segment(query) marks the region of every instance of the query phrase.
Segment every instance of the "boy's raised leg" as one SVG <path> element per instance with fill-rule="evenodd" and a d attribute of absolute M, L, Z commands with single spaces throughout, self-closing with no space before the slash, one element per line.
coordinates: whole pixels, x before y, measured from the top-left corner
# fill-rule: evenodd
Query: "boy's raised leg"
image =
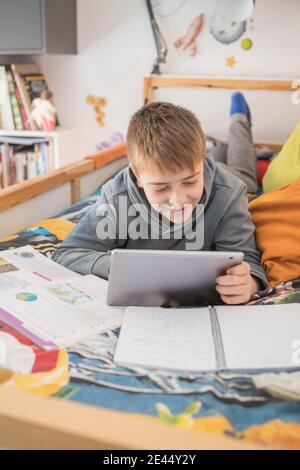
<path fill-rule="evenodd" d="M 216 146 L 212 148 L 209 152 L 210 155 L 213 156 L 214 160 L 219 163 L 220 162 L 226 164 L 227 162 L 227 144 L 219 142 Z"/>
<path fill-rule="evenodd" d="M 232 97 L 230 123 L 228 139 L 227 158 L 227 164 L 229 171 L 230 171 L 238 176 L 247 184 L 248 192 L 254 193 L 258 190 L 257 175 L 257 159 L 251 131 L 251 117 L 249 108 L 245 99 L 241 93 L 235 93 Z"/>

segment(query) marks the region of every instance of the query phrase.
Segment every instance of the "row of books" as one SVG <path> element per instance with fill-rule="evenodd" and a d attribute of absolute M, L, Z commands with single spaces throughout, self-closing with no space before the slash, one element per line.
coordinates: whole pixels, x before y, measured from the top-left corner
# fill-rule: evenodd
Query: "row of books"
<path fill-rule="evenodd" d="M 34 99 L 40 97 L 41 93 L 47 89 L 46 81 L 37 64 L 13 64 L 9 65 L 0 65 L 0 128 L 8 130 L 37 130 L 36 124 L 30 119 L 31 105 Z"/>
<path fill-rule="evenodd" d="M 48 142 L 44 141 L 45 142 L 35 143 L 32 145 L 16 145 L 5 142 L 0 144 L 0 189 L 32 178 L 45 173 L 49 170 L 50 162 L 50 151 Z"/>

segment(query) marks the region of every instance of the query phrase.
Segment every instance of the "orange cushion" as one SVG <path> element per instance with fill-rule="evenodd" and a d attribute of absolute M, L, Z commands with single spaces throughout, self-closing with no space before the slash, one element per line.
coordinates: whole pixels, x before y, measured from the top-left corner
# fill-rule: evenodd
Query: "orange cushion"
<path fill-rule="evenodd" d="M 252 201 L 249 205 L 249 209 L 256 227 L 256 238 L 258 247 L 262 253 L 262 262 L 271 286 L 281 282 L 289 280 L 300 275 L 300 178 L 297 181 L 291 184 L 267 193 Z"/>

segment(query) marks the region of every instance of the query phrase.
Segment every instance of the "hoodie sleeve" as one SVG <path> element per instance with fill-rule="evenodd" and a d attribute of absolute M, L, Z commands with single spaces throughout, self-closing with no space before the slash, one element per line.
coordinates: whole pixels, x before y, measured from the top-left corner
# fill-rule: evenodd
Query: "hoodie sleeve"
<path fill-rule="evenodd" d="M 110 251 L 115 248 L 121 245 L 118 239 L 117 232 L 117 212 L 116 208 L 113 204 L 108 202 L 104 191 L 98 201 L 74 228 L 52 256 L 53 260 L 70 269 L 81 274 L 93 274 L 106 279 L 108 278 L 110 263 Z"/>
<path fill-rule="evenodd" d="M 215 249 L 218 251 L 239 251 L 244 253 L 244 260 L 251 266 L 251 275 L 255 277 L 259 282 L 261 289 L 267 288 L 268 284 L 265 272 L 261 264 L 261 254 L 257 248 L 255 237 L 255 228 L 248 210 L 248 200 L 246 194 L 245 188 L 244 184 L 227 209 L 219 223 L 215 235 Z"/>

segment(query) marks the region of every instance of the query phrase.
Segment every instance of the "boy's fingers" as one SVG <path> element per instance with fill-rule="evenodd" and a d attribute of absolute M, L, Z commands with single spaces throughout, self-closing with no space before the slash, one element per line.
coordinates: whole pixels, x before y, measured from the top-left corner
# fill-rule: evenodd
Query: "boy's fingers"
<path fill-rule="evenodd" d="M 250 273 L 250 269 L 251 269 L 249 264 L 245 262 L 242 262 L 242 263 L 238 265 L 228 269 L 226 273 L 228 274 L 237 275 L 242 275 Z"/>
<path fill-rule="evenodd" d="M 220 276 L 216 278 L 216 281 L 218 285 L 228 286 L 229 285 L 238 285 L 245 284 L 245 281 L 243 280 L 243 276 L 231 275 L 226 275 L 224 276 Z"/>
<path fill-rule="evenodd" d="M 239 295 L 240 296 L 235 296 L 221 295 L 221 299 L 222 299 L 224 303 L 232 305 L 236 305 L 245 303 L 247 300 L 246 298 L 245 300 L 245 296 Z"/>
<path fill-rule="evenodd" d="M 227 296 L 239 296 L 245 293 L 245 285 L 243 284 L 244 285 L 230 286 L 221 286 L 217 285 L 216 288 L 216 290 L 219 294 Z"/>

